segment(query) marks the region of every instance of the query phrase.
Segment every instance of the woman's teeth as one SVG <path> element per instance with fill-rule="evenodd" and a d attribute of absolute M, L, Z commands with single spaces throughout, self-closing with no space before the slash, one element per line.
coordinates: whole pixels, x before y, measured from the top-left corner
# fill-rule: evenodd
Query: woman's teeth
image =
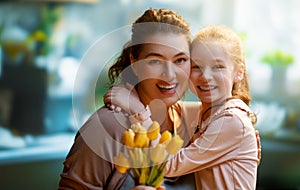
<path fill-rule="evenodd" d="M 175 88 L 176 86 L 176 84 L 168 85 L 164 85 L 158 84 L 157 86 L 162 89 L 166 89 L 166 90 Z"/>

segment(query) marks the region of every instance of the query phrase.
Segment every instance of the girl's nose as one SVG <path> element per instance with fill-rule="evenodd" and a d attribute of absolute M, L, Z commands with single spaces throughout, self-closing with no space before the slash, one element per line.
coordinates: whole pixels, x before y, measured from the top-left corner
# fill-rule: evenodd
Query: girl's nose
<path fill-rule="evenodd" d="M 207 81 L 211 79 L 212 77 L 212 73 L 210 69 L 209 68 L 206 68 L 202 69 L 202 71 L 200 77 L 202 79 Z"/>

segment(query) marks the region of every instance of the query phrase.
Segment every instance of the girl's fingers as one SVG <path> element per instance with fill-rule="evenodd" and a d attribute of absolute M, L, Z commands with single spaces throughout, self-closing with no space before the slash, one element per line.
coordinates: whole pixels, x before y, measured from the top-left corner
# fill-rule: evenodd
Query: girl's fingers
<path fill-rule="evenodd" d="M 126 88 L 130 90 L 134 88 L 135 87 L 131 84 L 127 82 L 125 85 Z"/>
<path fill-rule="evenodd" d="M 122 111 L 122 108 L 118 106 L 116 106 L 115 111 L 116 112 L 118 113 Z"/>

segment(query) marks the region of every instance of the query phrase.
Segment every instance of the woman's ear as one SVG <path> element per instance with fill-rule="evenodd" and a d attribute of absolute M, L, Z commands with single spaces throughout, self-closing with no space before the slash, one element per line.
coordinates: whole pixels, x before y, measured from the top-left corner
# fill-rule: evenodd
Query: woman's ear
<path fill-rule="evenodd" d="M 133 56 L 132 55 L 131 53 L 130 56 L 130 62 L 133 73 L 137 76 L 138 76 L 137 73 L 138 73 L 135 67 L 135 63 L 134 65 L 135 61 L 135 60 Z"/>
<path fill-rule="evenodd" d="M 244 66 L 239 66 L 236 71 L 236 73 L 234 78 L 234 82 L 240 82 L 244 77 Z"/>

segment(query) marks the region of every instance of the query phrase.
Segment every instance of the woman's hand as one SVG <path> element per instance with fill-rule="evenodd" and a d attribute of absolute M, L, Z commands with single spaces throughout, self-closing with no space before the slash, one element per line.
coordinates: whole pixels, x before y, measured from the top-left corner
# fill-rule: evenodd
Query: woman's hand
<path fill-rule="evenodd" d="M 115 86 L 110 88 L 104 96 L 104 104 L 109 108 L 116 111 L 116 112 L 120 112 L 121 110 L 122 109 L 128 113 L 131 114 L 137 113 L 143 110 L 145 106 L 141 103 L 138 94 L 133 86 L 127 83 L 126 85 L 121 85 Z"/>
<path fill-rule="evenodd" d="M 137 186 L 136 186 L 130 189 L 131 190 L 164 190 L 167 189 L 163 186 L 161 186 L 157 188 L 149 186 L 139 185 Z"/>

